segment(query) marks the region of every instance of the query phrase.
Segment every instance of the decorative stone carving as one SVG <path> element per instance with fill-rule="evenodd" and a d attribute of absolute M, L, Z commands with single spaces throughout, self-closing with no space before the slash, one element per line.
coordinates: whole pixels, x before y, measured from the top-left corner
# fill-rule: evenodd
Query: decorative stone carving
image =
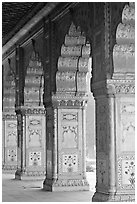
<path fill-rule="evenodd" d="M 42 142 L 42 118 L 38 116 L 32 117 L 34 116 L 28 116 L 28 125 L 27 123 L 28 127 L 28 143 L 30 147 L 40 147 L 42 146 L 41 142 Z"/>
<path fill-rule="evenodd" d="M 87 190 L 89 186 L 85 178 L 85 170 L 84 163 L 82 159 L 85 161 L 85 129 L 85 106 L 87 101 L 88 91 L 87 87 L 88 85 L 89 78 L 88 74 L 91 67 L 90 51 L 91 51 L 89 43 L 86 43 L 86 38 L 81 32 L 80 28 L 76 26 L 72 23 L 69 29 L 68 33 L 65 37 L 65 42 L 61 48 L 61 55 L 58 60 L 58 69 L 56 73 L 56 93 L 52 93 L 52 108 L 47 109 L 47 115 L 49 116 L 47 119 L 47 155 L 48 153 L 47 162 L 47 177 L 44 182 L 44 189 L 52 191 L 62 191 L 81 190 L 79 189 Z M 49 115 L 54 115 L 54 119 Z"/>
<path fill-rule="evenodd" d="M 83 72 L 79 72 L 77 75 L 77 91 L 80 92 L 86 93 L 88 89 L 88 78 L 87 73 Z"/>
<path fill-rule="evenodd" d="M 71 71 L 69 70 L 76 71 L 77 69 L 78 57 L 59 57 L 58 64 L 58 69 L 59 71 L 63 71 L 64 70 L 65 72 L 65 69 Z"/>
<path fill-rule="evenodd" d="M 122 13 L 122 23 L 119 23 L 116 33 L 116 43 L 113 49 L 113 55 L 114 69 L 114 73 L 126 73 L 135 72 L 135 53 L 134 55 L 135 49 L 135 30 L 134 17 L 135 7 L 134 9 L 134 4 L 128 4 L 130 5 L 125 5 L 125 6 Z"/>
<path fill-rule="evenodd" d="M 129 43 L 134 43 L 135 41 L 135 33 L 134 29 L 135 29 L 132 25 L 128 24 L 130 25 L 126 24 L 125 25 L 121 23 L 120 23 L 117 28 L 116 39 L 117 39 L 117 43 L 123 42 L 123 43 L 127 41 L 127 40 L 131 42 Z"/>
<path fill-rule="evenodd" d="M 127 3 L 125 6 L 122 13 L 122 21 L 125 25 L 127 22 L 131 22 L 129 23 L 134 25 L 135 23 L 135 3 L 133 2 L 129 2 L 129 6 Z"/>
<path fill-rule="evenodd" d="M 77 126 L 63 126 L 62 129 L 62 144 L 63 148 L 76 148 L 77 146 L 77 133 L 78 129 L 77 131 Z"/>
<path fill-rule="evenodd" d="M 76 87 L 75 83 L 76 79 L 76 72 L 71 72 L 73 71 L 69 72 L 60 72 L 58 71 L 56 75 L 56 79 L 57 91 L 60 92 L 76 92 Z"/>
<path fill-rule="evenodd" d="M 123 54 L 133 56 L 135 55 L 134 51 L 135 53 L 135 48 L 134 44 L 129 44 L 131 45 L 115 45 L 114 48 L 115 56 L 119 55 L 118 56 L 121 54 L 122 55 L 125 55 Z"/>
<path fill-rule="evenodd" d="M 78 114 L 76 113 L 71 112 L 73 113 L 64 113 L 63 111 L 62 116 L 62 120 L 65 121 L 78 121 Z M 71 103 L 71 105 L 72 105 L 72 104 Z"/>
<path fill-rule="evenodd" d="M 86 55 L 85 59 L 84 57 L 80 57 L 79 59 L 78 68 L 79 72 L 83 72 L 86 73 L 90 70 L 89 67 L 90 60 Z"/>
<path fill-rule="evenodd" d="M 121 189 L 135 189 L 135 160 L 134 155 L 122 155 L 118 157 L 118 188 Z"/>
<path fill-rule="evenodd" d="M 17 150 L 15 149 L 9 149 L 8 148 L 7 153 L 8 157 L 7 155 L 8 159 L 7 157 L 8 162 L 16 162 L 17 160 Z"/>
<path fill-rule="evenodd" d="M 29 155 L 29 165 L 32 166 L 41 166 L 41 152 L 30 152 Z"/>
<path fill-rule="evenodd" d="M 43 69 L 41 61 L 40 61 L 38 56 L 36 52 L 33 51 L 31 57 L 30 61 L 29 62 L 29 66 L 27 68 L 27 74 L 25 78 L 24 98 L 24 105 L 30 107 L 36 105 L 34 106 L 39 106 L 43 104 L 43 87 L 44 83 L 43 74 Z"/>
<path fill-rule="evenodd" d="M 58 62 L 58 70 L 56 74 L 56 82 L 57 92 L 70 92 L 68 93 L 75 92 L 81 92 L 85 93 L 88 92 L 87 87 L 87 80 L 89 80 L 87 76 L 87 74 L 91 69 L 91 60 L 89 59 L 91 50 L 90 48 L 90 44 L 86 43 L 86 39 L 85 36 L 82 36 L 80 29 L 75 27 L 76 26 L 72 23 L 69 30 L 68 35 L 65 36 L 65 44 L 62 45 L 61 52 L 61 57 L 59 57 Z"/>
<path fill-rule="evenodd" d="M 77 56 L 81 56 L 81 51 L 82 47 L 80 46 L 70 46 L 72 47 L 68 46 L 62 45 L 61 50 L 61 55 L 62 57 L 71 56 L 75 56 L 76 57 Z M 84 51 L 83 49 L 83 52 L 87 52 L 89 51 L 85 49 Z M 60 61 L 58 63 L 59 68 L 60 67 L 59 64 Z M 60 60 L 60 58 L 58 59 Z M 77 64 L 77 61 L 76 62 Z M 76 66 L 77 68 L 77 65 Z"/>
<path fill-rule="evenodd" d="M 30 177 L 35 179 L 38 175 L 38 179 L 42 179 L 45 173 L 45 160 L 46 156 L 45 149 L 46 144 L 45 135 L 45 127 L 46 123 L 45 118 L 45 110 L 43 106 L 43 90 L 44 86 L 43 79 L 43 67 L 40 59 L 37 52 L 33 50 L 27 69 L 27 73 L 25 78 L 24 97 L 24 106 L 16 108 L 18 119 L 18 144 L 19 142 L 18 149 L 18 162 L 19 166 L 17 171 L 15 174 L 15 179 L 28 179 Z"/>
<path fill-rule="evenodd" d="M 17 124 L 15 110 L 15 79 L 11 69 L 9 71 L 5 79 L 4 86 L 3 108 L 3 135 L 2 133 L 3 139 L 3 145 L 2 143 L 3 149 L 3 157 L 5 158 L 3 162 L 3 169 L 6 170 L 15 170 L 17 165 Z"/>
<path fill-rule="evenodd" d="M 129 98 L 127 102 L 121 102 L 121 117 L 120 115 L 121 121 L 121 150 L 123 151 L 127 151 L 125 152 L 130 151 L 135 151 L 135 110 L 134 99 L 129 101 Z"/>
<path fill-rule="evenodd" d="M 54 181 L 50 179 L 46 179 L 44 182 L 44 189 L 49 191 L 50 190 L 51 192 L 51 187 L 52 185 L 52 190 L 55 191 L 63 191 L 64 187 L 66 191 L 70 191 L 75 190 L 75 191 L 80 190 L 80 191 L 84 190 L 88 190 L 89 185 L 86 179 L 67 179 L 69 180 L 64 179 L 54 180 Z"/>
<path fill-rule="evenodd" d="M 77 172 L 78 168 L 78 160 L 77 155 L 63 155 L 62 158 L 63 156 L 62 161 L 63 165 L 62 166 L 63 170 L 62 168 L 63 173 L 68 173 Z"/>

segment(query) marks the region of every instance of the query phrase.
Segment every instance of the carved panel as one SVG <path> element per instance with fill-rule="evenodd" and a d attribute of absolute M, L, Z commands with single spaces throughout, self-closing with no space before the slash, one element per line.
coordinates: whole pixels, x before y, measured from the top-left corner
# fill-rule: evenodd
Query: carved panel
<path fill-rule="evenodd" d="M 70 113 L 64 113 L 63 111 L 62 116 L 62 120 L 65 121 L 78 121 L 78 113 L 74 113 L 68 112 Z"/>
<path fill-rule="evenodd" d="M 115 89 L 117 94 L 135 94 L 135 85 L 134 84 L 130 84 L 124 85 L 126 84 L 121 84 L 119 85 L 115 85 Z"/>
<path fill-rule="evenodd" d="M 40 166 L 41 164 L 41 152 L 30 152 L 29 155 L 29 166 Z"/>
<path fill-rule="evenodd" d="M 78 170 L 78 156 L 76 155 L 72 155 L 74 154 L 70 155 L 72 154 L 68 155 L 62 155 L 63 159 L 62 157 L 62 163 L 63 161 L 62 166 L 62 170 L 64 173 L 68 173 L 77 172 Z"/>
<path fill-rule="evenodd" d="M 135 151 L 135 107 L 133 103 L 134 102 L 123 102 L 121 105 L 121 151 Z"/>
<path fill-rule="evenodd" d="M 43 131 L 39 130 L 34 130 L 30 128 L 29 129 L 29 146 L 32 147 L 40 147 L 41 145 L 41 136 L 42 138 L 41 132 Z"/>
<path fill-rule="evenodd" d="M 42 118 L 39 116 L 28 116 L 27 119 L 28 117 L 27 123 L 28 131 L 27 129 L 28 133 L 27 132 L 28 136 L 28 143 L 29 147 L 38 147 L 42 146 L 42 142 L 41 144 L 42 140 Z"/>
<path fill-rule="evenodd" d="M 17 122 L 15 121 L 6 121 L 6 128 L 5 126 L 6 130 L 6 145 L 7 147 L 12 146 L 16 146 L 17 144 Z"/>
<path fill-rule="evenodd" d="M 77 146 L 77 141 L 78 131 L 78 127 L 73 125 L 63 125 L 62 128 L 62 147 L 65 148 L 76 148 Z"/>
<path fill-rule="evenodd" d="M 121 155 L 123 156 L 118 157 L 118 188 L 123 189 L 134 189 L 135 187 L 135 160 L 134 156 L 130 155 L 124 156 L 126 155 Z"/>
<path fill-rule="evenodd" d="M 133 160 L 122 160 L 122 176 L 123 174 L 122 179 L 122 181 L 123 185 L 127 184 L 134 185 L 135 183 L 135 161 Z"/>
<path fill-rule="evenodd" d="M 17 150 L 15 149 L 8 149 L 7 152 L 7 161 L 10 162 L 16 162 L 17 160 Z"/>

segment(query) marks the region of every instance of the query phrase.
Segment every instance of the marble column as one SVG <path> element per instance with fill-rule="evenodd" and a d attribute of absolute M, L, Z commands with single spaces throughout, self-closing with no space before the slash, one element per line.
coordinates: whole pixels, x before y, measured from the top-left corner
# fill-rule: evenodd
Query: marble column
<path fill-rule="evenodd" d="M 86 169 L 85 165 L 86 147 L 86 139 L 85 118 L 86 120 L 85 111 L 86 105 L 88 98 L 88 84 L 90 68 L 90 45 L 86 41 L 85 36 L 81 33 L 80 28 L 76 28 L 72 22 L 68 33 L 65 37 L 65 41 L 61 48 L 61 55 L 58 60 L 58 69 L 56 75 L 56 93 L 52 93 L 52 106 L 46 107 L 47 121 L 46 129 L 47 143 L 46 149 L 47 153 L 47 161 L 46 178 L 43 184 L 44 190 L 51 191 L 78 191 L 89 190 L 89 185 L 86 179 Z"/>
<path fill-rule="evenodd" d="M 9 171 L 13 170 L 15 171 L 17 167 L 17 120 L 15 110 L 15 81 L 13 73 L 10 70 L 6 78 L 6 81 L 4 81 L 4 92 L 3 103 L 2 122 L 2 127 L 3 131 L 2 132 L 2 136 L 3 162 L 3 170 Z"/>
<path fill-rule="evenodd" d="M 46 122 L 45 117 L 45 109 L 43 105 L 43 67 L 38 55 L 34 50 L 32 53 L 29 62 L 25 79 L 24 96 L 24 105 L 18 106 L 17 105 L 16 110 L 18 125 L 17 132 L 18 130 L 18 136 L 17 159 L 17 170 L 15 174 L 15 178 L 20 180 L 25 179 L 23 180 L 32 179 L 44 179 L 45 173 L 45 157 L 46 159 L 45 150 L 46 145 L 45 130 L 45 126 Z"/>
<path fill-rule="evenodd" d="M 96 179 L 97 177 L 96 186 L 96 191 L 92 199 L 93 201 L 98 202 L 110 202 L 135 201 L 135 75 L 134 71 L 135 67 L 135 63 L 134 42 L 135 42 L 134 17 L 135 8 L 133 3 L 129 3 L 129 5 L 125 5 L 122 15 L 122 23 L 118 24 L 116 35 L 116 43 L 113 49 L 113 58 L 114 72 L 112 78 L 104 81 L 92 84 L 92 87 L 96 102 L 96 123 L 97 159 L 96 164 L 97 168 Z"/>

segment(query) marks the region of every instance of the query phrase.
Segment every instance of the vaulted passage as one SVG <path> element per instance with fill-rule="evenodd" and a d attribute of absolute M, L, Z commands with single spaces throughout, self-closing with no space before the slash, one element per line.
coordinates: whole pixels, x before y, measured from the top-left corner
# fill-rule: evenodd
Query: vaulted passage
<path fill-rule="evenodd" d="M 15 179 L 25 183 L 26 181 L 33 185 L 31 180 L 41 182 L 44 193 L 58 191 L 58 195 L 63 195 L 64 192 L 89 191 L 89 184 L 87 178 L 87 157 L 96 158 L 96 167 L 89 166 L 90 170 L 96 171 L 96 177 L 95 194 L 92 190 L 90 201 L 96 202 L 127 201 L 135 201 L 135 103 L 134 99 L 135 93 L 135 3 L 103 3 L 99 2 L 93 3 L 64 3 L 43 3 L 32 4 L 26 3 L 22 5 L 21 9 L 28 5 L 25 21 L 21 15 L 17 16 L 21 19 L 8 35 L 5 27 L 3 31 L 3 93 L 2 97 L 3 101 L 3 113 L 2 152 L 3 172 L 15 172 Z M 88 145 L 89 137 L 94 142 L 92 146 Z M 8 3 L 7 8 L 11 7 L 13 13 L 12 3 Z M 32 14 L 27 13 L 31 7 L 32 8 Z M 87 126 L 90 121 L 91 127 Z M 9 20 L 9 30 L 11 25 Z M 3 11 L 5 12 L 6 4 Z"/>

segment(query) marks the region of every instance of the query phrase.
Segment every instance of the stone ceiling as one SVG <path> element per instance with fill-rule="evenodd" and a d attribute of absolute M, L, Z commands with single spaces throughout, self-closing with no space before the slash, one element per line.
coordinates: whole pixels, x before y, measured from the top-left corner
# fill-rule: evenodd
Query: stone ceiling
<path fill-rule="evenodd" d="M 2 2 L 2 43 L 3 45 L 14 35 L 25 23 L 37 13 L 46 3 L 42 2 L 6 2 Z"/>

